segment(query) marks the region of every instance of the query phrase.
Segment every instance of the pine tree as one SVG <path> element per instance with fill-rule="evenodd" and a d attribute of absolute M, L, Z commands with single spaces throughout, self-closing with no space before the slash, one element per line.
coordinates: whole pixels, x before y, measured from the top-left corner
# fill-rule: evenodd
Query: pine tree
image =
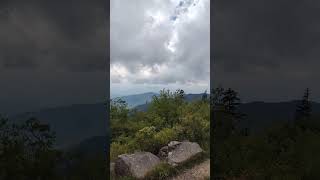
<path fill-rule="evenodd" d="M 238 97 L 238 93 L 230 88 L 229 88 L 225 90 L 224 89 L 220 87 L 221 88 L 216 88 L 213 95 L 212 94 L 212 99 L 214 107 L 215 117 L 215 122 L 214 127 L 216 130 L 217 135 L 222 137 L 223 138 L 229 136 L 234 133 L 235 133 L 238 121 L 243 119 L 244 115 L 244 114 L 240 112 L 239 108 L 240 102 L 240 98 Z M 248 133 L 243 133 L 246 134 Z"/>
<path fill-rule="evenodd" d="M 223 94 L 225 90 L 220 86 L 214 89 L 212 89 L 210 96 L 210 101 L 212 108 L 213 106 L 216 111 L 219 107 L 223 106 Z"/>
<path fill-rule="evenodd" d="M 202 101 L 206 101 L 207 99 L 207 90 L 205 90 L 205 91 L 202 95 Z"/>
<path fill-rule="evenodd" d="M 227 89 L 227 90 L 223 92 L 223 96 L 222 101 L 224 105 L 226 113 L 228 113 L 234 116 L 235 115 L 237 114 L 238 107 L 240 104 L 240 98 L 238 97 L 238 93 L 230 88 Z"/>
<path fill-rule="evenodd" d="M 310 118 L 311 114 L 311 103 L 309 97 L 310 99 L 310 92 L 309 88 L 307 88 L 304 93 L 304 95 L 302 99 L 298 105 L 297 106 L 295 118 L 297 120 L 305 120 Z"/>

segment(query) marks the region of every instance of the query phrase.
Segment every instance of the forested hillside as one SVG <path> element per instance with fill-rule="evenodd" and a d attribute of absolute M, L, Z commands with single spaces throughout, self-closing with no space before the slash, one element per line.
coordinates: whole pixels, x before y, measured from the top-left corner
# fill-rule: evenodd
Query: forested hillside
<path fill-rule="evenodd" d="M 268 120 L 270 123 L 261 130 L 259 134 L 252 133 L 248 127 L 250 123 L 244 123 L 247 119 L 247 115 L 242 112 L 240 108 L 240 100 L 238 97 L 238 93 L 230 89 L 216 88 L 213 93 L 212 99 L 214 114 L 214 130 L 212 134 L 213 152 L 212 166 L 214 170 L 213 174 L 215 178 L 234 179 L 309 179 L 319 179 L 320 175 L 318 169 L 320 162 L 320 122 L 317 116 L 312 115 L 313 111 L 310 99 L 309 90 L 307 89 L 302 99 L 296 102 L 296 106 L 291 106 L 292 116 L 285 119 L 281 120 L 282 116 L 276 117 L 277 112 L 282 109 L 276 104 L 270 110 L 261 111 L 255 120 L 259 122 L 259 117 L 263 118 L 271 116 L 264 112 L 274 113 L 275 119 Z M 247 126 L 239 126 L 240 123 L 247 124 Z M 270 112 L 273 108 L 274 112 Z"/>
<path fill-rule="evenodd" d="M 129 154 L 138 151 L 146 151 L 157 155 L 160 148 L 166 145 L 171 141 L 182 141 L 187 140 L 199 143 L 209 157 L 210 131 L 210 107 L 208 94 L 204 93 L 202 97 L 194 101 L 186 101 L 184 90 L 178 90 L 174 92 L 167 90 L 162 90 L 158 96 L 153 96 L 152 100 L 148 105 L 146 111 L 140 111 L 134 108 L 133 109 L 129 109 L 125 101 L 118 99 L 111 101 L 110 122 L 111 128 L 111 141 L 110 158 L 113 162 L 120 154 Z M 166 172 L 160 177 L 164 178 L 171 173 Z"/>

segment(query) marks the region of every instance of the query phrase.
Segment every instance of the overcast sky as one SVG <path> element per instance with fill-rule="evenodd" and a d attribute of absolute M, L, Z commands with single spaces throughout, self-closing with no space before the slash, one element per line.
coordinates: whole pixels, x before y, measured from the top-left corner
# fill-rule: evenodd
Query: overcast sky
<path fill-rule="evenodd" d="M 313 100 L 320 101 L 320 82 L 319 84 L 320 73 L 319 69 L 320 65 L 320 1 L 308 0 L 293 0 L 289 1 L 285 0 L 221 0 L 214 3 L 213 19 L 214 23 L 212 33 L 214 39 L 213 43 L 214 63 L 213 75 L 215 85 L 221 84 L 226 87 L 231 87 L 237 90 L 244 101 L 252 101 L 256 100 L 269 101 L 282 101 L 296 99 L 301 97 L 305 88 L 311 88 L 311 96 Z"/>
<path fill-rule="evenodd" d="M 0 112 L 18 112 L 29 111 L 54 106 L 60 106 L 81 103 L 94 103 L 98 101 L 103 101 L 107 93 L 106 89 L 107 85 L 106 78 L 108 72 L 106 68 L 108 55 L 106 54 L 107 44 L 107 35 L 109 31 L 106 20 L 107 14 L 105 0 L 70 0 L 62 1 L 40 0 L 32 1 L 18 0 L 0 1 Z"/>
<path fill-rule="evenodd" d="M 209 88 L 210 74 L 210 0 L 141 0 L 137 1 L 127 0 L 111 0 L 110 32 L 111 38 L 110 44 L 111 72 L 111 95 L 114 96 L 131 94 L 135 94 L 143 92 L 158 92 L 160 89 L 167 88 L 174 90 L 178 88 L 184 89 L 187 93 L 196 93 L 203 92 Z"/>

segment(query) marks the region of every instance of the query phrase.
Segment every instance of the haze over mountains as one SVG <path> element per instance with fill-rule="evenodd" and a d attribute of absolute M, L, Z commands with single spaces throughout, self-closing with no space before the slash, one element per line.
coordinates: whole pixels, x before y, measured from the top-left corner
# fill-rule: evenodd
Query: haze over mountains
<path fill-rule="evenodd" d="M 101 143 L 106 143 L 107 141 L 103 142 L 101 137 L 105 137 L 107 139 L 106 135 L 108 134 L 108 124 L 109 118 L 107 117 L 106 108 L 104 103 L 97 103 L 95 104 L 83 104 L 60 107 L 44 109 L 37 112 L 18 114 L 9 118 L 15 121 L 21 121 L 31 117 L 36 117 L 41 121 L 50 124 L 52 130 L 56 132 L 57 140 L 57 146 L 62 147 L 68 147 L 80 144 L 82 148 L 86 146 L 83 144 L 89 144 L 97 140 Z M 279 121 L 289 121 L 293 119 L 297 101 L 289 101 L 287 102 L 256 102 L 244 103 L 240 105 L 240 110 L 247 115 L 247 121 L 243 123 L 250 123 L 249 127 L 255 131 L 268 126 L 273 122 Z M 146 111 L 149 105 L 145 102 L 150 102 L 153 96 L 158 95 L 157 93 L 150 92 L 146 93 L 132 95 L 121 97 L 121 99 L 125 100 L 132 109 L 134 107 L 141 111 Z M 320 103 L 312 102 L 312 111 L 315 116 L 320 115 Z M 203 94 L 187 94 L 185 97 L 187 101 L 192 101 L 201 98 Z"/>
<path fill-rule="evenodd" d="M 240 110 L 241 112 L 246 114 L 247 115 L 246 120 L 243 125 L 247 123 L 249 124 L 249 129 L 250 129 L 254 132 L 258 132 L 263 129 L 266 128 L 271 127 L 269 126 L 273 124 L 271 123 L 284 122 L 289 122 L 294 120 L 295 112 L 297 105 L 301 101 L 293 100 L 294 101 L 276 102 L 256 102 L 244 103 L 240 105 Z M 312 117 L 320 117 L 320 103 L 314 102 L 311 103 L 312 109 Z"/>
<path fill-rule="evenodd" d="M 126 101 L 126 102 L 130 108 L 143 104 L 147 103 L 145 102 L 149 102 L 151 101 L 153 96 L 157 96 L 159 94 L 152 92 L 146 92 L 146 93 L 130 95 L 127 96 L 117 97 L 113 99 L 120 98 L 125 101 Z"/>

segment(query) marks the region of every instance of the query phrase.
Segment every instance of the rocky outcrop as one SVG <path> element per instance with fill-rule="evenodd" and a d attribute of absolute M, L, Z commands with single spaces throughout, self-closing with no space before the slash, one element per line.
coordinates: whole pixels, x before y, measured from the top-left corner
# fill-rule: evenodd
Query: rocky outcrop
<path fill-rule="evenodd" d="M 159 150 L 158 157 L 162 160 L 166 160 L 168 156 L 168 153 L 173 151 L 177 146 L 181 144 L 181 142 L 177 141 L 171 141 L 168 145 L 163 147 Z"/>
<path fill-rule="evenodd" d="M 114 171 L 115 165 L 116 164 L 111 162 L 110 165 L 110 173 L 113 173 Z"/>
<path fill-rule="evenodd" d="M 168 144 L 168 145 L 161 148 L 158 155 L 161 159 L 165 160 L 170 164 L 174 166 L 176 166 L 183 163 L 193 157 L 197 155 L 203 151 L 199 145 L 198 143 L 185 141 L 184 142 L 172 141 Z"/>
<path fill-rule="evenodd" d="M 115 165 L 114 169 L 117 176 L 132 176 L 139 179 L 144 178 L 148 172 L 150 172 L 154 167 L 160 163 L 160 159 L 156 156 L 153 154 L 149 152 L 140 152 L 132 154 L 127 154 L 119 155 L 116 161 L 115 160 Z"/>
<path fill-rule="evenodd" d="M 173 166 L 177 166 L 182 164 L 190 159 L 203 152 L 201 148 L 198 143 L 186 141 L 181 142 L 177 141 L 171 141 L 168 145 L 163 147 L 159 150 L 158 157 L 150 152 L 139 152 L 131 154 L 125 154 L 119 155 L 115 162 L 112 164 L 110 164 L 110 168 L 111 172 L 114 172 L 116 176 L 131 176 L 138 179 L 142 179 L 160 163 L 160 158 L 164 162 L 166 162 Z"/>

